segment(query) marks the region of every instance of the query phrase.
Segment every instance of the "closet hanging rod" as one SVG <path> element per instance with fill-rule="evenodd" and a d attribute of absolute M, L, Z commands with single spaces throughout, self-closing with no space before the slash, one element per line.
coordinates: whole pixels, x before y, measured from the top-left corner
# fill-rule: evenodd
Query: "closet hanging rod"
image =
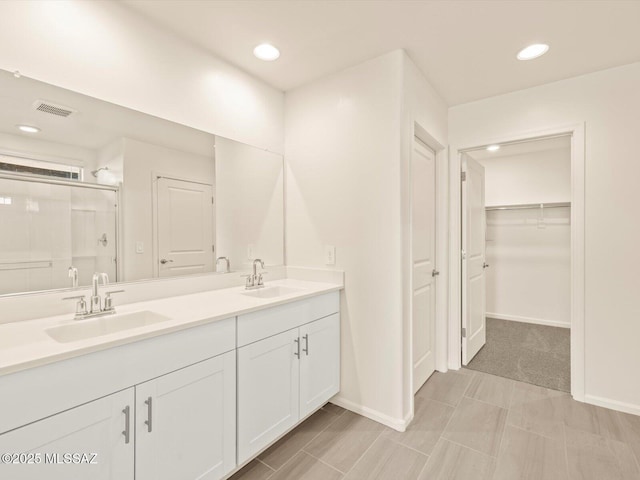
<path fill-rule="evenodd" d="M 571 207 L 571 202 L 557 202 L 555 203 L 549 203 L 527 204 L 500 205 L 496 206 L 489 206 L 485 207 L 486 211 L 499 210 L 512 210 L 527 209 L 554 208 Z"/>

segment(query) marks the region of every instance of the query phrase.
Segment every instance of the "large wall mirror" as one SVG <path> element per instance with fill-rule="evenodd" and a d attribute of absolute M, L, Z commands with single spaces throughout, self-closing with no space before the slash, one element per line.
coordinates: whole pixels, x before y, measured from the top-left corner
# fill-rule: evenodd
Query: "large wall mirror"
<path fill-rule="evenodd" d="M 284 264 L 284 230 L 283 158 L 279 155 L 21 76 L 0 70 L 0 295 L 47 290 L 89 285 L 94 272 L 107 272 L 111 282 L 127 282 L 173 276 L 240 271 L 249 268 L 252 259 L 260 258 L 270 265 Z"/>

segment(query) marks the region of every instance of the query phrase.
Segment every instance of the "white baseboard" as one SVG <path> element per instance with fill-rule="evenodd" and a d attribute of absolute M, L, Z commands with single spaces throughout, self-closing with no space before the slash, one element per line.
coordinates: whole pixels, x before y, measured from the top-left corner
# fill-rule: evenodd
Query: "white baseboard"
<path fill-rule="evenodd" d="M 558 327 L 566 328 L 570 328 L 570 322 L 563 322 L 552 320 L 541 319 L 535 318 L 500 314 L 496 313 L 486 312 L 485 317 L 495 318 L 495 319 L 512 321 L 535 324 Z"/>
<path fill-rule="evenodd" d="M 585 397 L 585 403 L 607 408 L 613 410 L 640 416 L 640 405 L 632 404 L 609 399 L 597 396 L 586 394 Z"/>
<path fill-rule="evenodd" d="M 357 404 L 338 395 L 332 398 L 329 402 L 384 425 L 397 431 L 404 432 L 412 420 L 414 415 L 409 413 L 405 419 L 397 419 L 367 407 Z"/>

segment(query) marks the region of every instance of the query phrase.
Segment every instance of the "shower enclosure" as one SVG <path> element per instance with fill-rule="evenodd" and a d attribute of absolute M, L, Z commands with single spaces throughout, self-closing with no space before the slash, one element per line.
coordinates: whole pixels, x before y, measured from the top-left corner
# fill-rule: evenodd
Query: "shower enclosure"
<path fill-rule="evenodd" d="M 71 287 L 73 279 L 69 274 L 70 267 L 77 269 L 79 286 L 89 285 L 94 272 L 106 272 L 112 282 L 117 281 L 118 189 L 114 187 L 25 175 L 4 174 L 0 174 L 0 294 L 6 294 Z"/>

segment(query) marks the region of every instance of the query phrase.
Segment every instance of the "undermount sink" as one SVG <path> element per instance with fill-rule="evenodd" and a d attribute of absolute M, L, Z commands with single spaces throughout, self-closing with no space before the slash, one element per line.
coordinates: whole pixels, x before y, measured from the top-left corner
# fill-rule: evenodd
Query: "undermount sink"
<path fill-rule="evenodd" d="M 269 287 L 264 287 L 259 289 L 247 291 L 242 293 L 242 295 L 250 296 L 256 298 L 273 298 L 287 295 L 299 292 L 302 290 L 298 288 L 279 286 L 271 286 Z"/>
<path fill-rule="evenodd" d="M 74 323 L 50 328 L 46 330 L 47 334 L 56 341 L 60 343 L 68 343 L 111 334 L 127 330 L 151 325 L 170 320 L 170 318 L 151 311 L 141 311 L 128 314 L 106 316 L 94 319 L 82 320 L 78 320 Z"/>

